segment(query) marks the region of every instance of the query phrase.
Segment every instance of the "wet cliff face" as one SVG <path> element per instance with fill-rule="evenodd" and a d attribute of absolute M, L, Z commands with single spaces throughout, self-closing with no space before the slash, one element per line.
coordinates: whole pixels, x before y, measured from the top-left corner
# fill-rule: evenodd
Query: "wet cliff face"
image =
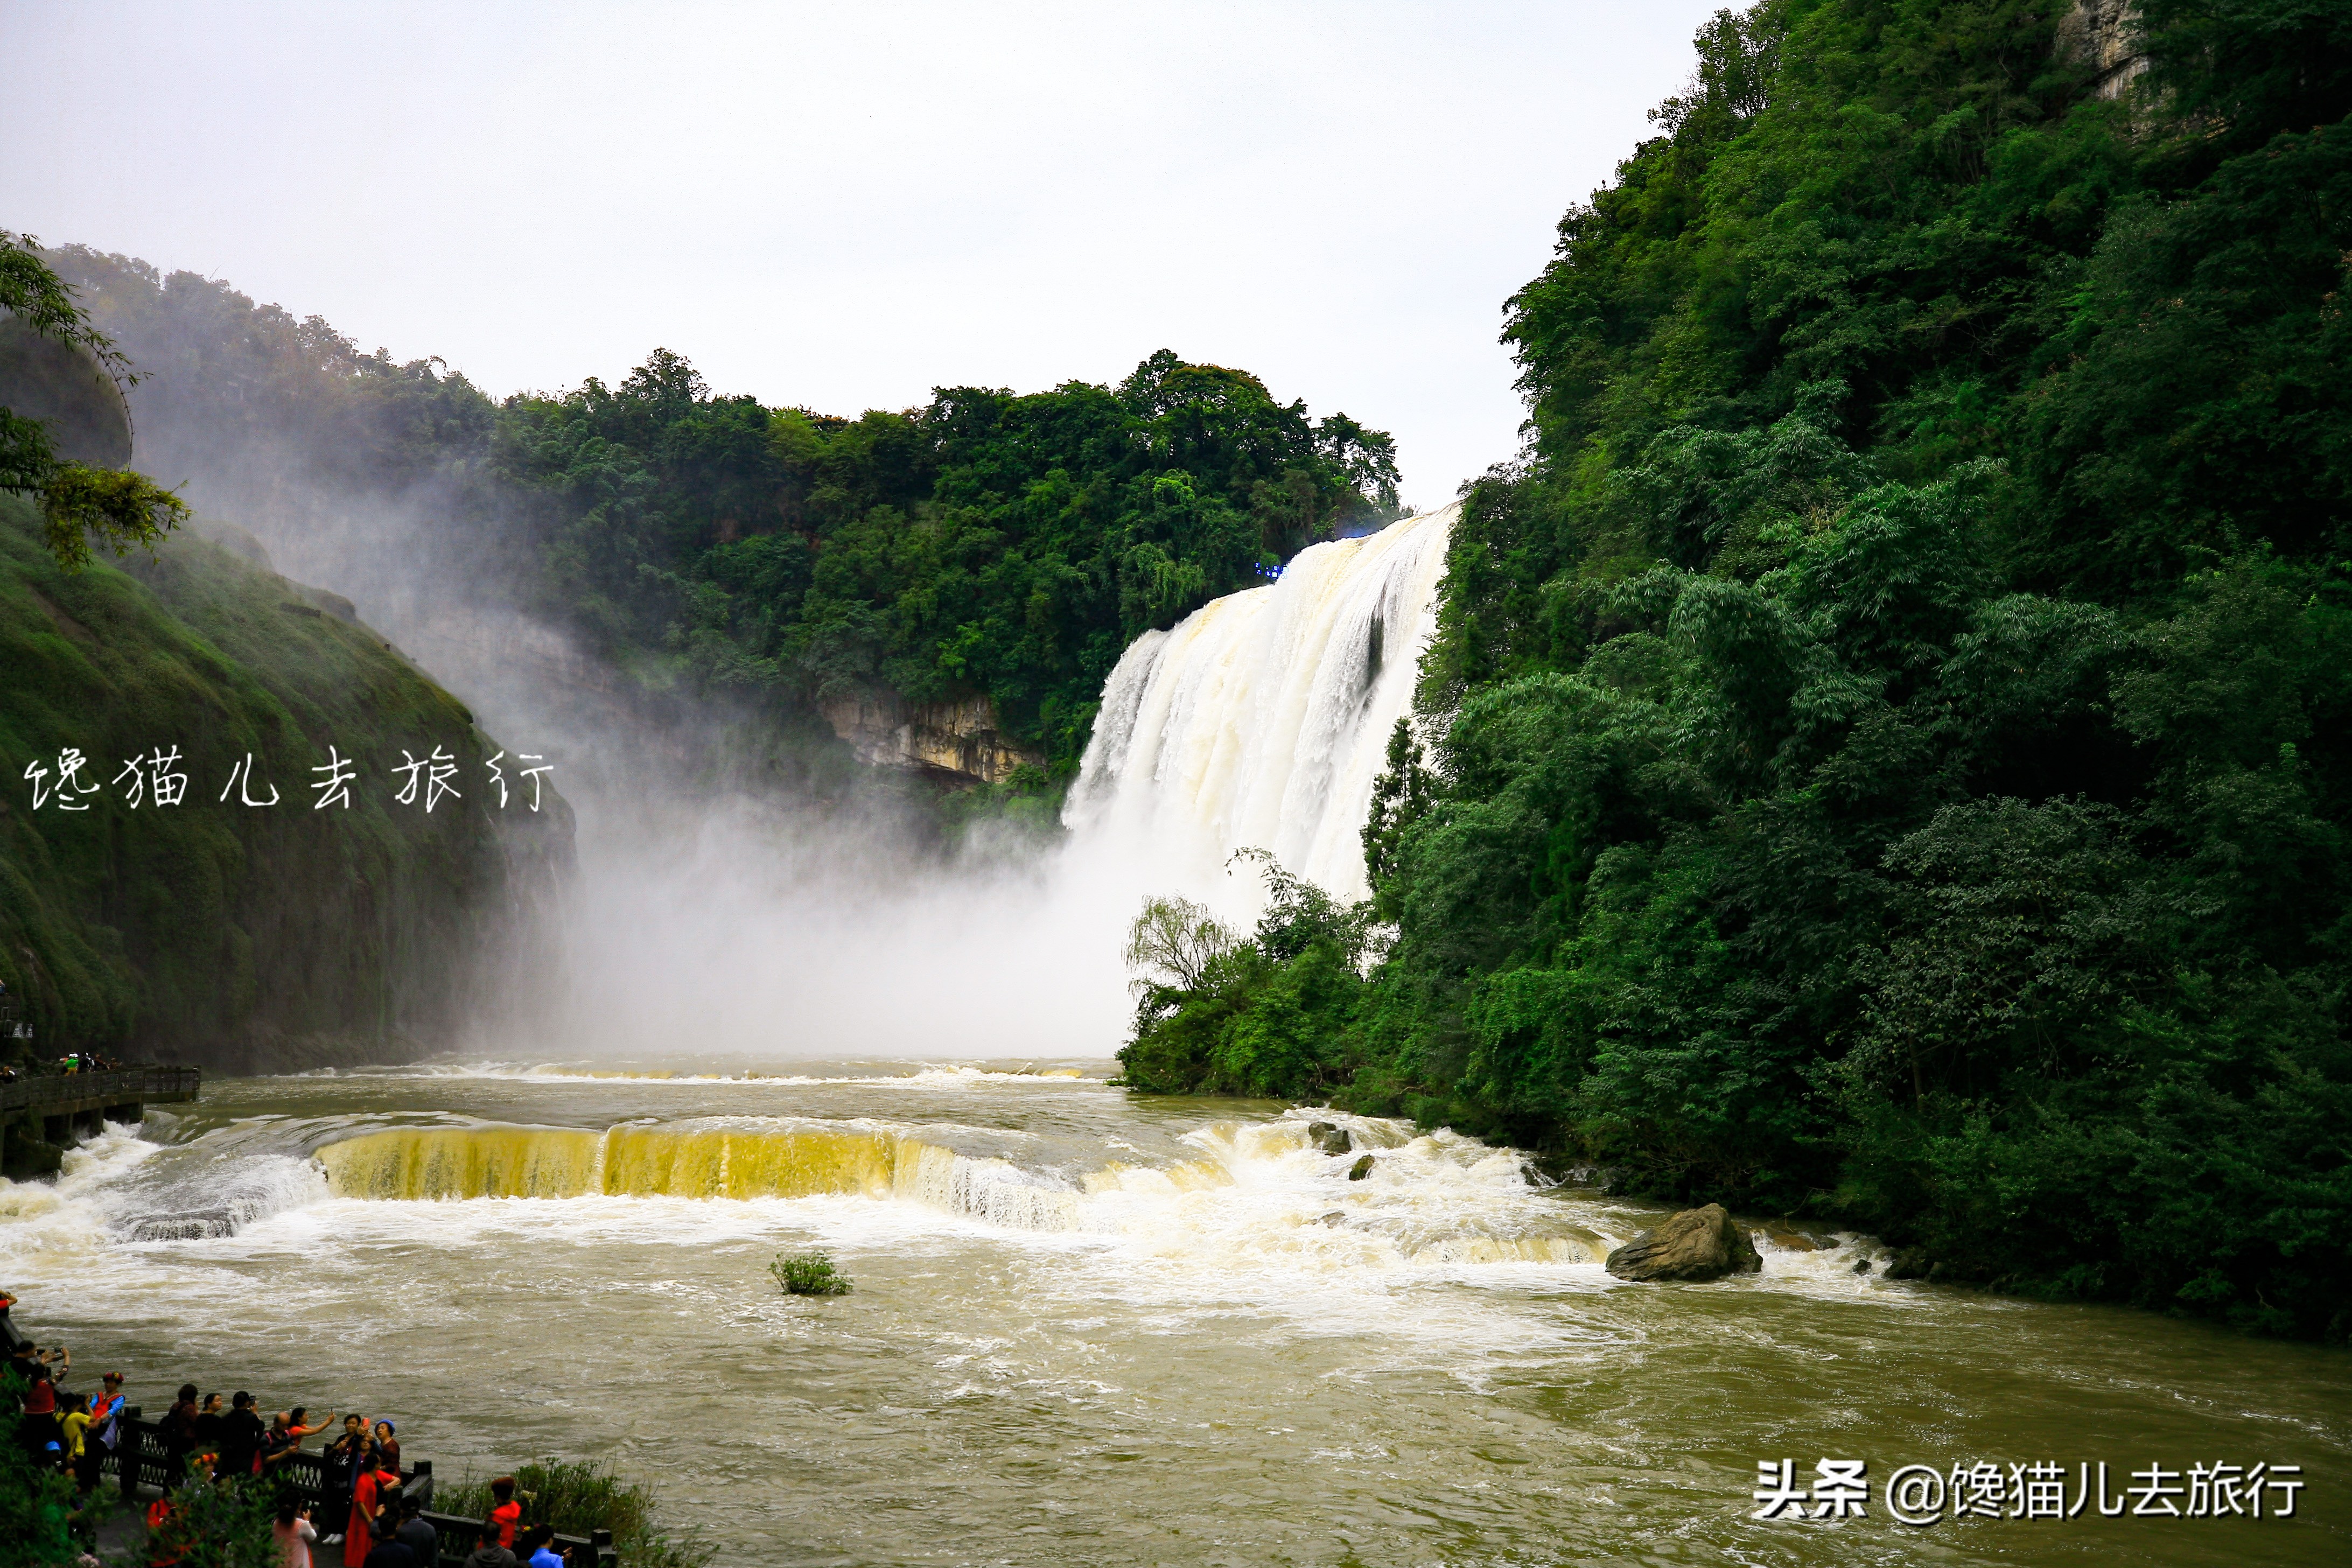
<path fill-rule="evenodd" d="M 306 588 L 203 539 L 175 538 L 156 558 L 66 575 L 38 545 L 30 507 L 0 500 L 0 979 L 19 997 L 40 1055 L 87 1046 L 235 1068 L 281 1068 L 403 1055 L 447 1043 L 521 993 L 546 962 L 545 920 L 572 857 L 572 813 L 560 795 L 543 787 L 536 814 L 512 752 L 500 760 L 509 796 L 502 810 L 488 763 L 503 750 L 458 702 L 330 595 Z M 446 792 L 424 810 L 431 769 L 405 805 L 404 759 L 438 753 Z M 321 805 L 320 784 L 347 770 L 350 803 Z M 159 773 L 184 778 L 177 803 L 158 804 L 152 781 Z M 70 800 L 60 794 L 62 754 L 84 758 Z"/>
<path fill-rule="evenodd" d="M 825 704 L 822 711 L 838 737 L 853 745 L 860 761 L 871 766 L 919 773 L 950 786 L 1003 783 L 1022 766 L 1044 767 L 1044 753 L 1003 735 L 992 701 L 984 695 L 953 702 L 908 705 L 888 698 L 844 700 Z"/>

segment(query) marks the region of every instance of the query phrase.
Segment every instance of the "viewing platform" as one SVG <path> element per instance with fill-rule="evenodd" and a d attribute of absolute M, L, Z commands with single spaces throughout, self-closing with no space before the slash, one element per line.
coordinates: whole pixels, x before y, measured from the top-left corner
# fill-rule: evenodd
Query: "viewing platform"
<path fill-rule="evenodd" d="M 14 1178 L 54 1173 L 59 1166 L 65 1147 L 83 1137 L 96 1135 L 103 1121 L 132 1125 L 142 1121 L 149 1104 L 194 1101 L 200 1098 L 202 1073 L 198 1068 L 144 1065 L 87 1072 L 44 1071 L 0 1083 L 0 1173 Z"/>

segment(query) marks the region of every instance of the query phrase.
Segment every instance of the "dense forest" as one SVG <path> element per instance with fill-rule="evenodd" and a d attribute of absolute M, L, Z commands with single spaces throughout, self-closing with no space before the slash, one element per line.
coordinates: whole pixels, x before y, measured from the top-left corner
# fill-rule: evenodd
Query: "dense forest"
<path fill-rule="evenodd" d="M 1562 218 L 1555 257 L 1507 305 L 1531 420 L 1524 454 L 1472 487 L 1453 548 L 1416 729 L 1397 734 L 1365 837 L 1375 898 L 1350 910 L 1280 875 L 1256 932 L 1237 938 L 1198 911 L 1164 904 L 1136 932 L 1145 989 L 1126 1075 L 1138 1087 L 1328 1096 L 1603 1163 L 1632 1189 L 1852 1224 L 1916 1249 L 1939 1277 L 2057 1297 L 2126 1300 L 2285 1334 L 2352 1333 L 2352 391 L 2344 300 L 2352 229 L 2352 5 L 2147 0 L 2136 12 L 2048 0 L 1769 0 L 1701 30 L 1696 74 L 1606 187 Z"/>
<path fill-rule="evenodd" d="M 923 407 L 846 418 L 712 393 L 687 359 L 662 350 L 618 382 L 494 400 L 438 363 L 363 353 L 325 321 L 257 304 L 225 283 L 69 246 L 49 258 L 145 378 L 132 393 L 143 466 L 170 481 L 189 479 L 189 499 L 272 540 L 298 539 L 373 508 L 398 510 L 402 524 L 383 536 L 435 590 L 527 611 L 567 633 L 655 709 L 666 696 L 831 744 L 817 712 L 832 701 L 879 698 L 917 704 L 987 697 L 1005 734 L 1039 760 L 1022 786 L 1041 802 L 1057 794 L 1084 747 L 1100 686 L 1128 639 L 1273 571 L 1304 545 L 1396 512 L 1392 441 L 1340 414 L 1316 419 L 1245 373 L 1155 353 L 1115 387 L 1073 382 L 1042 393 L 942 388 Z"/>

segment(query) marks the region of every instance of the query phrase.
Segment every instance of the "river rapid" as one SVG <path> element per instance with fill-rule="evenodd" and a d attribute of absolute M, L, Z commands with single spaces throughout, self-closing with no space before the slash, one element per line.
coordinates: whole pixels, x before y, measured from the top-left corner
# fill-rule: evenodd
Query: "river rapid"
<path fill-rule="evenodd" d="M 396 1418 L 405 1448 L 453 1479 L 549 1455 L 601 1459 L 656 1488 L 669 1523 L 699 1528 L 727 1564 L 2330 1563 L 2352 1561 L 2352 1357 L 2116 1309 L 2049 1306 L 1855 1273 L 1868 1241 L 1766 1229 L 1762 1274 L 1704 1286 L 1624 1285 L 1600 1260 L 1658 1211 L 1544 1183 L 1513 1152 L 1396 1124 L 1245 1102 L 1141 1099 L 1106 1085 L 1107 1062 L 467 1064 L 208 1083 L 203 1102 L 85 1145 L 55 1184 L 0 1185 L 0 1275 L 30 1332 L 73 1346 L 79 1383 L 120 1365 L 133 1402 L 159 1410 L 177 1383 Z M 2031 1464 L 2108 1465 L 2112 1498 L 2149 1465 L 2301 1466 L 2295 1518 L 1963 1518 L 1915 1528 L 1888 1518 L 1882 1489 L 1899 1465 Z M 1867 1462 L 1867 1517 L 1755 1520 L 1758 1461 L 1789 1458 L 1802 1485 L 1823 1457 Z M 778 1250 L 827 1249 L 856 1290 L 830 1300 L 782 1298 L 764 1268 Z M 1309 1144 L 1311 1120 L 1347 1126 L 1358 1150 L 1333 1159 Z"/>

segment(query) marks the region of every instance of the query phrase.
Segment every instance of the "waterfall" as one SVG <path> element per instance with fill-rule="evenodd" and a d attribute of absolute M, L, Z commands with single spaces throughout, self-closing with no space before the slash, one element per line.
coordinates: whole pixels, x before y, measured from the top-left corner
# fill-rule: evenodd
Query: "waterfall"
<path fill-rule="evenodd" d="M 841 1123 L 784 1127 L 628 1124 L 599 1131 L 512 1126 L 399 1129 L 368 1132 L 323 1145 L 316 1154 L 335 1196 L 382 1201 L 451 1201 L 489 1197 L 561 1199 L 595 1195 L 709 1199 L 744 1199 L 850 1195 L 918 1201 L 1014 1229 L 1071 1229 L 1078 1194 L 1067 1184 L 993 1157 L 970 1156 L 898 1129 L 870 1124 Z"/>
<path fill-rule="evenodd" d="M 1521 1154 L 1445 1131 L 1421 1136 L 1407 1123 L 1316 1109 L 1261 1122 L 1213 1121 L 1178 1139 L 1181 1157 L 1137 1163 L 1133 1146 L 1084 1146 L 1059 1170 L 965 1148 L 978 1129 L 780 1118 L 627 1122 L 599 1130 L 489 1124 L 361 1131 L 316 1150 L 327 1194 L 337 1199 L 409 1203 L 503 1199 L 632 1199 L 750 1200 L 854 1198 L 916 1205 L 1008 1230 L 1123 1237 L 1161 1258 L 1275 1253 L 1349 1268 L 1372 1258 L 1436 1264 L 1600 1263 L 1614 1241 L 1544 1199 Z M 1310 1134 L 1310 1117 L 1345 1125 L 1353 1152 L 1373 1152 L 1379 1170 L 1361 1183 L 1349 1179 L 1350 1159 L 1331 1157 Z M 136 1239 L 151 1242 L 229 1235 L 237 1227 L 171 1229 L 150 1224 L 131 1229 Z"/>
<path fill-rule="evenodd" d="M 1237 889 L 1221 874 L 1227 858 L 1238 847 L 1266 847 L 1285 867 L 1345 900 L 1368 894 L 1360 836 L 1394 722 L 1409 711 L 1421 656 L 1433 633 L 1435 595 L 1458 503 L 1364 537 L 1318 544 L 1298 553 L 1276 583 L 1213 600 L 1165 632 L 1149 632 L 1130 645 L 1111 674 L 1064 817 L 1082 849 L 1094 848 L 1150 870 L 1157 887 L 1185 892 L 1230 910 L 1247 905 L 1255 889 Z"/>

